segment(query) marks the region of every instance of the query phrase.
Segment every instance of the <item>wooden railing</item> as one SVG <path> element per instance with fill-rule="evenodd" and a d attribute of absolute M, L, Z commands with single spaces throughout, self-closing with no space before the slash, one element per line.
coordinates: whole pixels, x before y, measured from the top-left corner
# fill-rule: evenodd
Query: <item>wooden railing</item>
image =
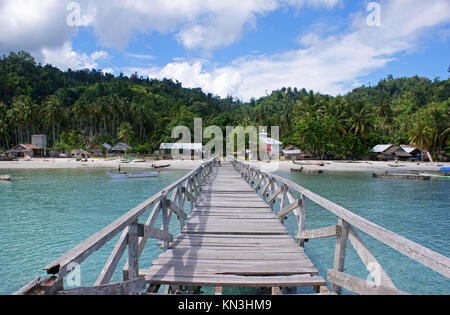
<path fill-rule="evenodd" d="M 53 276 L 41 282 L 39 278 L 31 282 L 13 294 L 15 295 L 36 294 L 50 295 L 55 294 L 77 295 L 116 294 L 136 294 L 146 290 L 145 280 L 139 276 L 139 260 L 148 239 L 156 239 L 162 241 L 164 249 L 167 250 L 174 237 L 169 231 L 169 224 L 174 213 L 180 222 L 181 229 L 183 228 L 187 219 L 187 215 L 184 210 L 186 201 L 190 202 L 190 206 L 192 210 L 208 177 L 217 163 L 217 159 L 211 159 L 179 180 L 170 185 L 89 238 L 72 249 L 51 263 L 44 267 L 48 274 Z M 92 287 L 64 290 L 64 277 L 94 253 L 105 245 L 121 232 L 122 233 L 100 274 Z M 128 258 L 123 269 L 123 282 L 111 284 L 109 283 L 123 255 L 128 248 Z M 144 225 L 139 223 L 139 218 L 151 210 L 150 214 Z M 161 229 L 154 226 L 161 215 L 162 221 Z"/>
<path fill-rule="evenodd" d="M 306 240 L 331 237 L 336 237 L 336 243 L 333 269 L 328 271 L 328 280 L 332 285 L 332 291 L 340 295 L 343 288 L 356 293 L 365 295 L 370 294 L 406 294 L 397 288 L 358 234 L 357 229 L 385 244 L 404 255 L 450 279 L 450 262 L 449 258 L 405 238 L 369 221 L 289 180 L 270 173 L 265 173 L 254 167 L 235 159 L 234 157 L 228 157 L 234 167 L 251 186 L 255 191 L 259 193 L 274 210 L 274 204 L 278 199 L 281 210 L 277 213 L 282 223 L 286 219 L 288 213 L 293 212 L 298 222 L 298 230 L 296 234 L 299 246 L 303 247 Z M 364 280 L 343 273 L 348 239 L 368 270 L 376 271 L 377 276 L 376 283 Z M 309 200 L 313 202 L 339 217 L 336 225 L 330 227 L 312 230 L 306 230 L 306 214 Z M 300 198 L 294 197 L 294 191 L 300 194 Z"/>

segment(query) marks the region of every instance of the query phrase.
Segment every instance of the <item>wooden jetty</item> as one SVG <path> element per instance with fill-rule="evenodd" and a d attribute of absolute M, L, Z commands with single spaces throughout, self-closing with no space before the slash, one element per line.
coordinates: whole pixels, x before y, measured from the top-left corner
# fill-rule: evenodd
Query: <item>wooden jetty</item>
<path fill-rule="evenodd" d="M 52 276 L 42 281 L 35 279 L 13 294 L 20 295 L 59 295 L 170 294 L 199 292 L 195 288 L 206 286 L 215 288 L 216 294 L 222 294 L 222 287 L 248 287 L 271 288 L 273 294 L 281 294 L 282 289 L 302 286 L 311 287 L 319 294 L 341 294 L 342 287 L 360 294 L 403 294 L 394 284 L 359 236 L 360 231 L 374 238 L 446 277 L 450 278 L 450 259 L 383 228 L 284 178 L 263 172 L 233 158 L 229 158 L 229 162 L 224 162 L 220 168 L 214 158 L 152 197 L 43 268 Z M 119 239 L 95 282 L 91 287 L 64 288 L 64 276 L 119 234 Z M 334 266 L 327 274 L 325 281 L 303 250 L 306 240 L 330 237 L 336 238 Z M 378 272 L 377 284 L 344 273 L 345 254 L 348 240 L 354 248 L 365 265 Z M 314 202 L 337 216 L 337 225 L 311 230 L 306 229 L 306 214 L 309 202 Z M 160 240 L 164 251 L 154 262 L 142 262 L 140 258 L 148 239 Z M 298 223 L 296 241 L 291 238 L 283 224 L 287 215 L 294 215 Z M 110 282 L 125 251 L 129 254 L 122 271 L 123 281 L 115 284 Z M 177 217 L 180 223 L 180 234 L 176 238 L 168 229 L 172 217 Z M 143 225 L 138 219 L 146 213 L 150 214 Z M 142 268 L 140 263 L 151 264 L 149 268 Z"/>
<path fill-rule="evenodd" d="M 380 174 L 373 173 L 372 176 L 373 178 L 388 179 L 392 179 L 411 180 L 430 180 L 431 178 L 430 176 L 426 176 L 411 174 L 394 174 L 390 173 Z"/>

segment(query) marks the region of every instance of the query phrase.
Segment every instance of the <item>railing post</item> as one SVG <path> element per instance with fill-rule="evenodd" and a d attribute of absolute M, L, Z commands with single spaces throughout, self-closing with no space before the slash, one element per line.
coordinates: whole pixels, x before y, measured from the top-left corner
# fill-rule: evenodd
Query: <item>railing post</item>
<path fill-rule="evenodd" d="M 164 197 L 161 202 L 161 206 L 162 220 L 163 224 L 162 229 L 164 232 L 169 232 L 169 221 L 168 212 L 169 210 L 168 205 L 168 201 L 166 197 Z M 167 241 L 163 241 L 164 251 L 167 251 L 169 248 L 169 244 Z"/>
<path fill-rule="evenodd" d="M 334 261 L 334 270 L 339 272 L 343 272 L 344 270 L 345 259 L 347 242 L 349 230 L 349 224 L 341 218 L 339 220 L 339 226 L 341 226 L 341 233 L 338 233 L 336 239 L 336 245 Z M 333 284 L 332 287 L 332 291 L 339 295 L 341 294 L 342 288 L 338 286 Z"/>
<path fill-rule="evenodd" d="M 301 198 L 301 205 L 299 210 L 299 213 L 297 217 L 299 229 L 300 232 L 306 231 L 306 217 L 308 202 L 308 200 L 302 193 Z M 304 239 L 300 239 L 298 242 L 298 244 L 300 247 L 304 247 L 305 240 Z"/>
<path fill-rule="evenodd" d="M 128 239 L 128 263 L 129 261 L 127 273 L 128 275 L 128 280 L 133 280 L 139 278 L 139 247 L 138 224 L 137 220 L 129 226 Z"/>

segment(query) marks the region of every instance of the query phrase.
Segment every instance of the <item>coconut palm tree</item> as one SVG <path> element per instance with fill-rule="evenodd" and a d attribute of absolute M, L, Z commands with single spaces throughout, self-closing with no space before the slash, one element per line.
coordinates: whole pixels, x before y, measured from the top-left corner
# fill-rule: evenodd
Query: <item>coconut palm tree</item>
<path fill-rule="evenodd" d="M 374 115 L 365 104 L 361 101 L 356 101 L 358 102 L 350 103 L 349 110 L 349 116 L 348 120 L 349 124 L 349 128 L 348 133 L 356 136 L 360 136 L 365 139 L 367 138 L 373 128 L 374 124 Z"/>
<path fill-rule="evenodd" d="M 410 140 L 411 144 L 419 148 L 422 152 L 422 161 L 423 159 L 423 152 L 427 153 L 429 159 L 433 162 L 433 160 L 429 152 L 432 145 L 432 132 L 431 128 L 427 126 L 423 120 L 417 120 L 413 125 L 409 132 L 410 136 L 409 140 Z"/>
<path fill-rule="evenodd" d="M 118 129 L 118 136 L 125 144 L 129 144 L 126 142 L 131 138 L 133 134 L 132 127 L 128 122 L 121 124 Z M 127 157 L 127 153 L 125 149 L 125 158 Z"/>
<path fill-rule="evenodd" d="M 59 99 L 54 95 L 47 97 L 44 101 L 42 111 L 41 113 L 48 124 L 52 126 L 53 144 L 53 146 L 56 142 L 56 124 L 60 122 L 62 120 L 63 116 L 63 111 L 61 107 Z"/>

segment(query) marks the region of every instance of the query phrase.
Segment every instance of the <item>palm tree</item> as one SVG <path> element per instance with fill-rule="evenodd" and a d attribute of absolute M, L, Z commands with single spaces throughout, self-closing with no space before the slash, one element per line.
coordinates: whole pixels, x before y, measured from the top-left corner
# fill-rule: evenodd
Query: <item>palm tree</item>
<path fill-rule="evenodd" d="M 432 112 L 431 115 L 430 127 L 431 131 L 431 139 L 433 146 L 435 159 L 439 156 L 448 139 L 450 129 L 450 125 L 449 120 L 447 115 L 435 107 Z"/>
<path fill-rule="evenodd" d="M 132 126 L 128 123 L 127 122 L 120 125 L 118 131 L 118 137 L 123 140 L 126 145 L 128 140 L 129 139 L 131 138 L 133 133 L 132 128 Z M 125 152 L 125 159 L 127 155 L 126 149 Z"/>
<path fill-rule="evenodd" d="M 422 161 L 423 159 L 423 152 L 427 152 L 428 157 L 432 163 L 433 161 L 429 151 L 432 145 L 432 129 L 427 126 L 423 120 L 418 120 L 412 127 L 409 132 L 410 136 L 409 140 L 410 140 L 411 144 L 419 148 L 422 152 Z"/>
<path fill-rule="evenodd" d="M 47 97 L 44 101 L 43 107 L 42 110 L 42 114 L 49 125 L 50 124 L 52 126 L 53 142 L 53 146 L 56 142 L 56 124 L 60 122 L 63 116 L 63 112 L 60 103 L 59 98 L 54 95 Z"/>
<path fill-rule="evenodd" d="M 352 133 L 356 136 L 360 136 L 365 139 L 367 138 L 373 128 L 374 122 L 374 115 L 369 109 L 362 101 L 359 101 L 354 103 L 350 103 L 349 110 L 349 116 L 348 120 L 349 124 L 348 134 Z"/>

